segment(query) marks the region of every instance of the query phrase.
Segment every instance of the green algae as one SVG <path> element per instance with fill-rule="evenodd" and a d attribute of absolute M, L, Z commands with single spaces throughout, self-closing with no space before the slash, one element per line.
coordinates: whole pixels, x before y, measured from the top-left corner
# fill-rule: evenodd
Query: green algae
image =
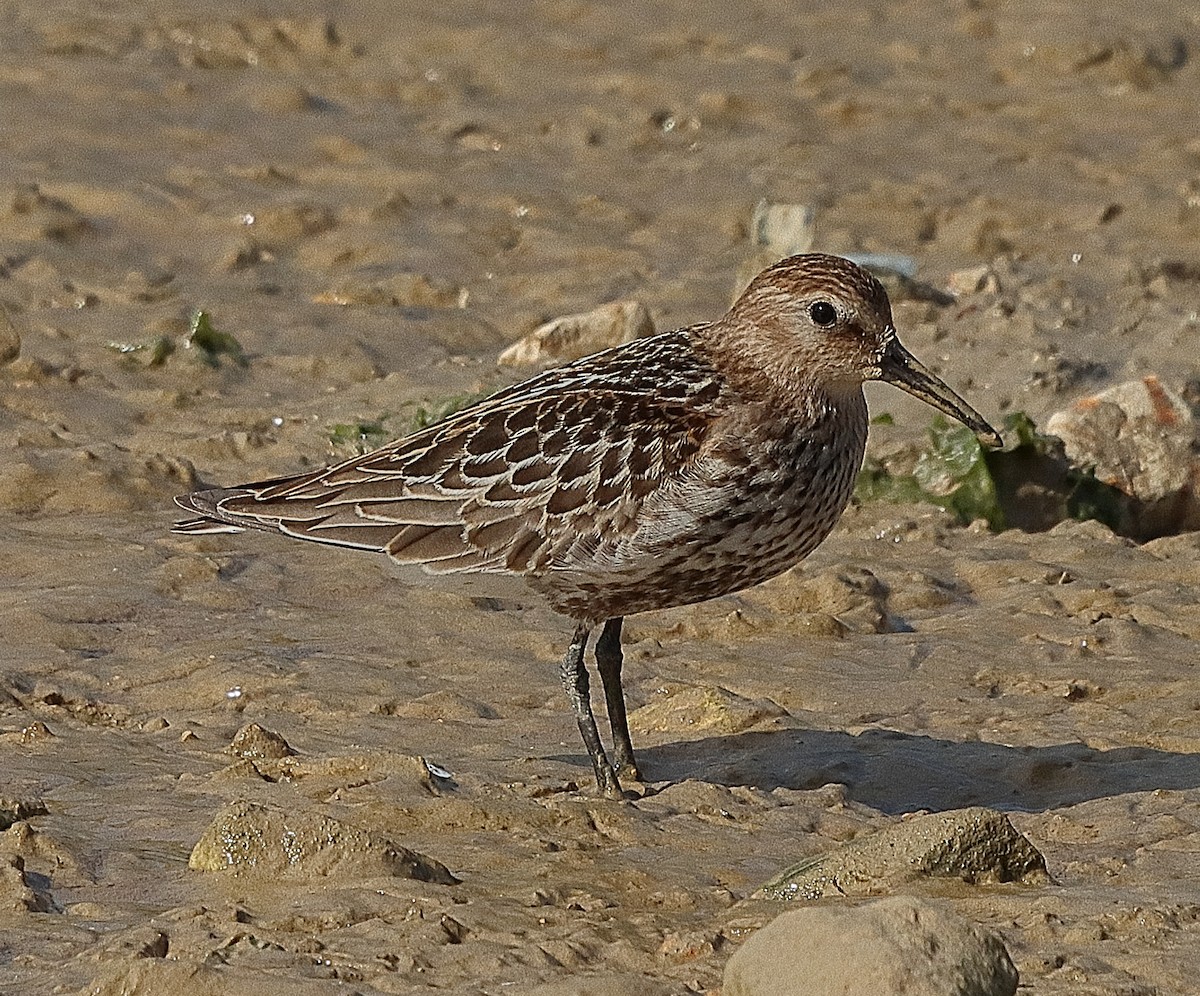
<path fill-rule="evenodd" d="M 1015 412 L 1004 418 L 1004 445 L 997 449 L 984 448 L 971 430 L 936 415 L 930 425 L 927 444 L 920 451 L 910 473 L 895 473 L 879 460 L 868 460 L 859 475 L 854 496 L 860 501 L 927 502 L 951 511 L 962 524 L 982 519 L 995 531 L 1010 527 L 1039 532 L 1065 520 L 1098 520 L 1118 532 L 1129 522 L 1130 497 L 1096 478 L 1091 468 L 1074 467 L 1067 459 L 1060 439 L 1042 432 L 1025 412 Z"/>
<path fill-rule="evenodd" d="M 214 325 L 210 313 L 198 309 L 192 317 L 187 338 L 188 346 L 195 349 L 198 356 L 208 365 L 215 368 L 221 365 L 223 356 L 238 366 L 244 367 L 248 365 L 248 360 L 240 343 L 232 334 L 217 329 Z"/>

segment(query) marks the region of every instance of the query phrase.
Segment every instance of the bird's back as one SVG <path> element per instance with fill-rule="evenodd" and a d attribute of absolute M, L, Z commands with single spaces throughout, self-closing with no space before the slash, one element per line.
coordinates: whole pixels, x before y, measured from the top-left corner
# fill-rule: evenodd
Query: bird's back
<path fill-rule="evenodd" d="M 175 532 L 194 534 L 260 528 L 319 542 L 386 552 L 399 561 L 423 563 L 432 571 L 504 571 L 541 574 L 559 561 L 584 558 L 602 535 L 627 529 L 647 497 L 688 466 L 700 448 L 720 394 L 719 378 L 693 346 L 689 329 L 635 341 L 540 375 L 471 406 L 444 421 L 373 452 L 316 472 L 179 496 L 176 503 L 199 517 L 175 524 Z"/>

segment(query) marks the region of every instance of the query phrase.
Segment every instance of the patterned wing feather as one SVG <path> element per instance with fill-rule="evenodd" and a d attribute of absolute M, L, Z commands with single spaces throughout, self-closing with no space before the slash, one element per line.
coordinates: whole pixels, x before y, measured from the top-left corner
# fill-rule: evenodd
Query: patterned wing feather
<path fill-rule="evenodd" d="M 398 562 L 419 563 L 434 572 L 489 571 L 535 573 L 585 557 L 599 545 L 601 535 L 630 526 L 643 499 L 689 465 L 702 444 L 720 386 L 700 363 L 681 384 L 678 369 L 660 370 L 663 354 L 679 352 L 681 333 L 671 333 L 550 371 L 466 409 L 449 419 L 371 453 L 315 473 L 183 496 L 178 504 L 202 517 L 176 526 L 182 532 L 236 531 L 240 527 L 275 529 L 297 537 L 327 543 L 385 551 Z"/>

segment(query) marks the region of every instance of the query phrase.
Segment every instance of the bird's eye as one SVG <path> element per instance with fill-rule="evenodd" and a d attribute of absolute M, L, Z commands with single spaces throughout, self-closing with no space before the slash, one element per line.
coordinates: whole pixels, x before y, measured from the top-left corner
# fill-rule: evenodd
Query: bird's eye
<path fill-rule="evenodd" d="M 834 324 L 837 318 L 837 312 L 834 306 L 830 302 L 821 300 L 812 304 L 809 309 L 809 313 L 810 317 L 815 324 L 821 327 L 828 327 Z"/>

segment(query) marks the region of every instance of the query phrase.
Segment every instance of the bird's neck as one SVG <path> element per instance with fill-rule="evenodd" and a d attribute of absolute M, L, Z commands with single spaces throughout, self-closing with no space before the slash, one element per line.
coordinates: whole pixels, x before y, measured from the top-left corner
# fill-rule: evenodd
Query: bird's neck
<path fill-rule="evenodd" d="M 853 377 L 840 379 L 828 376 L 822 364 L 792 350 L 764 347 L 760 336 L 751 337 L 717 322 L 690 330 L 695 346 L 722 375 L 728 388 L 744 400 L 771 413 L 779 419 L 814 425 L 839 414 L 849 418 L 866 420 L 866 407 L 861 380 Z"/>

